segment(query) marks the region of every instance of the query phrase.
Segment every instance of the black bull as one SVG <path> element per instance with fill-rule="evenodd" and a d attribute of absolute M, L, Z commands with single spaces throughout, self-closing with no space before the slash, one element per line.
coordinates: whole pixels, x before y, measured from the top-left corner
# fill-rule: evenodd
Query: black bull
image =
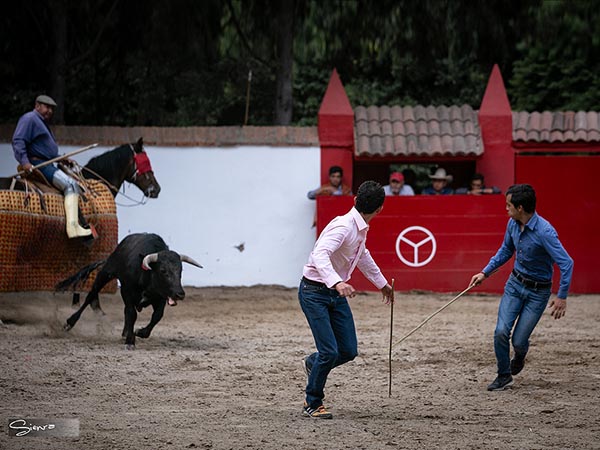
<path fill-rule="evenodd" d="M 101 289 L 113 279 L 118 278 L 121 284 L 121 295 L 125 305 L 125 316 L 123 334 L 128 349 L 135 349 L 135 336 L 142 338 L 149 337 L 153 328 L 162 318 L 166 303 L 175 304 L 177 300 L 181 300 L 186 296 L 181 284 L 182 261 L 201 267 L 201 265 L 189 257 L 169 250 L 163 239 L 159 235 L 142 233 L 143 234 L 132 234 L 123 239 L 107 259 L 93 263 L 83 268 L 76 274 L 56 284 L 56 290 L 65 290 L 71 286 L 75 287 L 86 280 L 93 271 L 102 266 L 83 304 L 66 322 L 65 329 L 70 330 L 76 323 L 87 306 L 98 302 L 98 295 Z M 154 312 L 148 325 L 133 332 L 138 311 L 151 304 Z"/>

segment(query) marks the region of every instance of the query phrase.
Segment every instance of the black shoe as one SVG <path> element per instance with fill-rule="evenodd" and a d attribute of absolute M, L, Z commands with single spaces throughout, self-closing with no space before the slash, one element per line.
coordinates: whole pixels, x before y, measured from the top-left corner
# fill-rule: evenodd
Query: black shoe
<path fill-rule="evenodd" d="M 511 360 L 510 365 L 511 374 L 516 375 L 520 373 L 524 367 L 525 363 L 525 356 L 514 355 L 516 356 Z"/>
<path fill-rule="evenodd" d="M 487 386 L 487 390 L 490 391 L 499 391 L 504 390 L 509 387 L 513 384 L 513 379 L 511 375 L 507 375 L 503 376 L 498 376 L 492 383 Z"/>
<path fill-rule="evenodd" d="M 305 373 L 307 377 L 307 379 L 310 375 L 312 367 L 308 365 L 308 360 L 309 356 L 305 356 L 302 361 L 302 365 Z"/>

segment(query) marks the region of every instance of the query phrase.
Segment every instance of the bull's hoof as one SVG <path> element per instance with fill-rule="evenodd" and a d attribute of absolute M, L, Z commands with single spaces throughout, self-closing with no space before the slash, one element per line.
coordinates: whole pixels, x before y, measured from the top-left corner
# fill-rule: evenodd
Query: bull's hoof
<path fill-rule="evenodd" d="M 74 327 L 68 323 L 65 323 L 64 327 L 63 325 L 63 330 L 65 331 L 69 331 Z"/>
<path fill-rule="evenodd" d="M 135 331 L 135 335 L 141 338 L 147 338 L 150 336 L 150 332 L 144 328 L 141 328 Z"/>
<path fill-rule="evenodd" d="M 135 350 L 135 344 L 127 344 L 126 346 L 126 350 Z"/>

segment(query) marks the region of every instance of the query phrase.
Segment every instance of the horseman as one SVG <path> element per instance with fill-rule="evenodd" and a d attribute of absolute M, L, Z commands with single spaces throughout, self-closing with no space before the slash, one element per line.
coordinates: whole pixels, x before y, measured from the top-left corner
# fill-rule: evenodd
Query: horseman
<path fill-rule="evenodd" d="M 34 109 L 24 114 L 19 120 L 13 136 L 12 144 L 15 157 L 24 172 L 32 172 L 35 166 L 58 156 L 58 146 L 49 125 L 50 120 L 57 105 L 53 99 L 46 95 L 40 95 L 36 98 Z M 38 169 L 47 181 L 52 185 L 63 192 L 66 221 L 66 231 L 69 238 L 85 237 L 93 234 L 92 229 L 82 227 L 79 222 L 79 216 L 78 211 L 80 188 L 77 182 L 54 164 L 49 164 Z"/>

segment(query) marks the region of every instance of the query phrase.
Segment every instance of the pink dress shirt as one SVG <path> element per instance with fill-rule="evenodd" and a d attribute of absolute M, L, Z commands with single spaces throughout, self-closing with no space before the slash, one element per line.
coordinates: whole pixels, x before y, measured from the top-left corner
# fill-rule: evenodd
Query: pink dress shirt
<path fill-rule="evenodd" d="M 330 222 L 322 232 L 317 241 L 307 263 L 303 269 L 303 275 L 310 280 L 321 282 L 330 288 L 340 281 L 347 282 L 357 266 L 367 279 L 380 290 L 388 283 L 366 247 L 367 232 L 369 227 L 357 210 L 353 207 L 347 214 L 337 217 Z"/>

